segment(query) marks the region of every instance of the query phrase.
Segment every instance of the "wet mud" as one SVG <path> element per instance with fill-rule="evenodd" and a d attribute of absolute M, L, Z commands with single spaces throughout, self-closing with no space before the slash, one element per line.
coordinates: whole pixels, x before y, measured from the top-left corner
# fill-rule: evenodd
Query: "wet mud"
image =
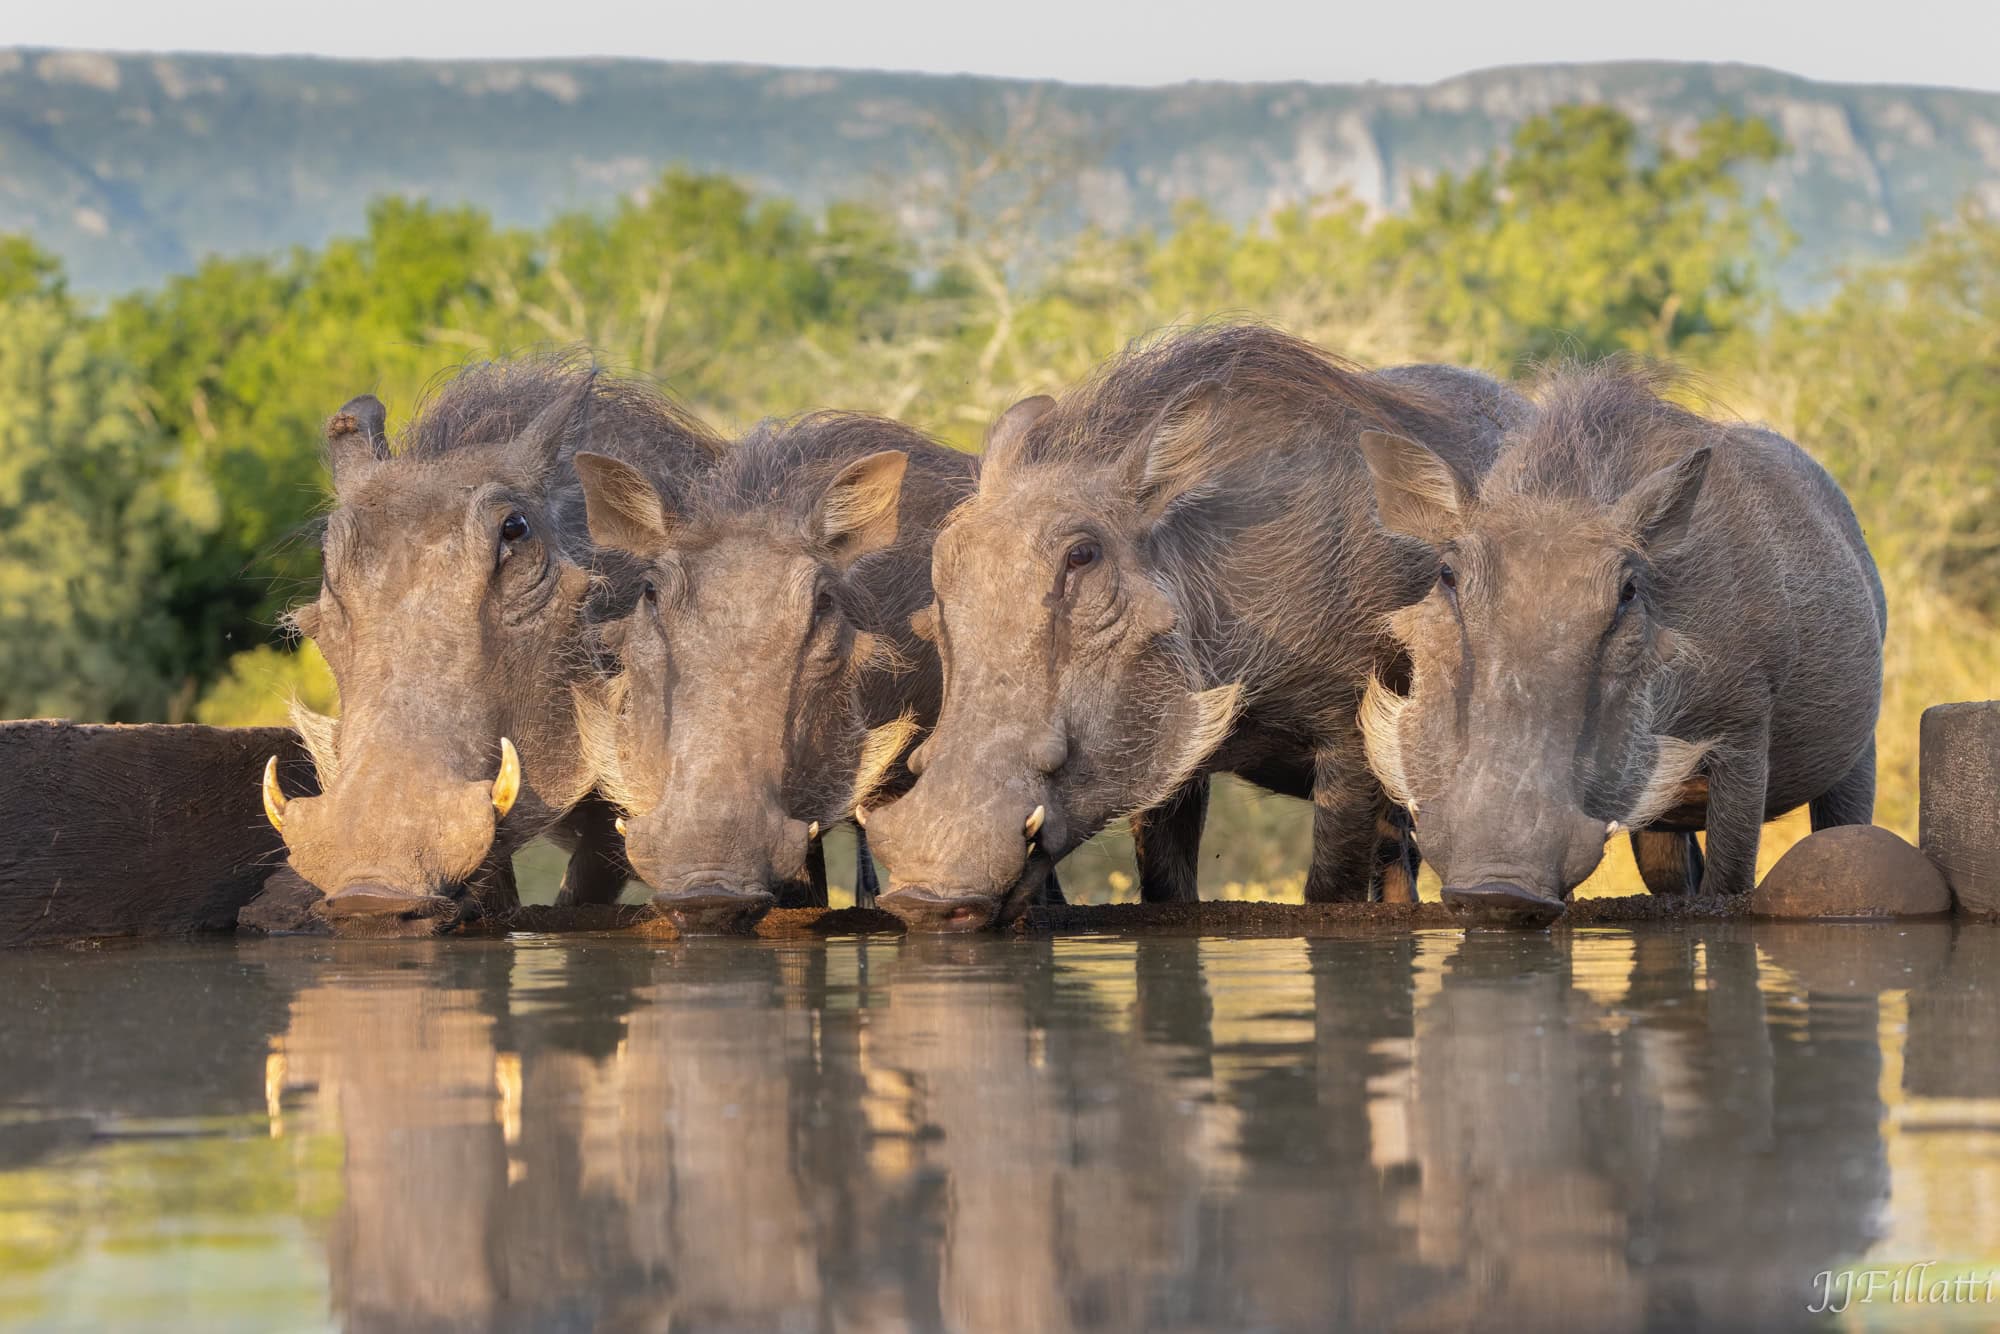
<path fill-rule="evenodd" d="M 998 934 L 1059 936 L 1100 934 L 1258 938 L 1309 938 L 1466 927 L 1468 920 L 1440 903 L 1397 904 L 1385 903 L 1296 904 L 1246 901 L 1211 901 L 1198 903 L 1065 905 L 1035 908 Z M 531 906 L 504 917 L 460 926 L 461 935 L 597 933 L 676 940 L 674 924 L 643 904 L 585 907 Z M 1724 921 L 1747 916 L 1747 904 L 1741 899 L 1632 897 L 1579 900 L 1550 929 L 1686 921 Z M 903 923 L 884 911 L 855 908 L 772 909 L 756 926 L 754 934 L 763 939 L 792 940 L 871 934 L 904 934 Z"/>

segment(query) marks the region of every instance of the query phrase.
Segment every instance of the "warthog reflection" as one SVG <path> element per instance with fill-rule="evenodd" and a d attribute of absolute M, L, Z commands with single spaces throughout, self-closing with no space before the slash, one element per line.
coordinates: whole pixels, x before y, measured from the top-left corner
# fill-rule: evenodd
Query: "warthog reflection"
<path fill-rule="evenodd" d="M 790 946 L 714 941 L 656 952 L 601 944 L 379 947 L 307 966 L 273 1049 L 282 1134 L 331 1136 L 343 1147 L 342 1190 L 328 1235 L 335 1307 L 351 1327 L 529 1327 L 556 1321 L 617 1327 L 1068 1329 L 1266 1327 L 1516 1328 L 1563 1316 L 1591 1328 L 1799 1324 L 1811 1275 L 1866 1248 L 1887 1190 L 1874 997 L 1769 996 L 1747 930 L 1557 939 L 1500 935 L 1301 941 L 911 939 Z"/>

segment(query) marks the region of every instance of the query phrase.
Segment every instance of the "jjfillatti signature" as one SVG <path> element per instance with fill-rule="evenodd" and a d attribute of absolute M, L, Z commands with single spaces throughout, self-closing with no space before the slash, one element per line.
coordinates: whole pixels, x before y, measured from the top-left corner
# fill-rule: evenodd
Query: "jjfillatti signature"
<path fill-rule="evenodd" d="M 1822 1271 L 1813 1278 L 1814 1297 L 1806 1309 L 1812 1313 L 1843 1313 L 1855 1304 L 1988 1304 L 2000 1297 L 2000 1271 L 1959 1271 L 1938 1275 L 1935 1260 L 1902 1265 Z"/>

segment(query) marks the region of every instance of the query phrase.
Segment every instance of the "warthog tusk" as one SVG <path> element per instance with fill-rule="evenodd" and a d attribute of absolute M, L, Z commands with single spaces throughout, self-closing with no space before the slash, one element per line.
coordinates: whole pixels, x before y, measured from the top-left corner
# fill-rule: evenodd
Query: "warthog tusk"
<path fill-rule="evenodd" d="M 1625 827 L 1623 823 L 1615 819 L 1608 822 L 1606 828 L 1606 833 L 1607 837 L 1612 837 L 1624 831 Z"/>
<path fill-rule="evenodd" d="M 279 785 L 277 774 L 278 758 L 274 754 L 268 760 L 262 775 L 261 791 L 264 810 L 274 829 L 282 832 L 284 825 L 283 814 L 288 802 Z"/>
<path fill-rule="evenodd" d="M 853 817 L 858 827 L 865 829 L 866 825 L 866 807 L 857 806 L 853 812 Z"/>
<path fill-rule="evenodd" d="M 501 758 L 499 772 L 493 784 L 491 797 L 492 803 L 499 817 L 505 817 L 514 805 L 519 793 L 521 780 L 520 764 L 517 753 L 511 741 L 505 736 L 500 738 Z"/>
<path fill-rule="evenodd" d="M 1033 856 L 1037 850 L 1037 842 L 1030 840 L 1027 845 L 1026 852 L 1029 857 Z"/>
<path fill-rule="evenodd" d="M 819 822 L 815 821 L 809 825 L 808 832 L 808 836 L 809 842 L 818 840 L 820 832 L 820 826 Z"/>
<path fill-rule="evenodd" d="M 614 828 L 621 838 L 626 836 L 626 820 L 622 815 L 614 818 Z"/>
<path fill-rule="evenodd" d="M 1043 824 L 1045 817 L 1045 807 L 1039 804 L 1027 818 L 1025 825 L 1025 836 L 1032 839 L 1036 836 Z"/>

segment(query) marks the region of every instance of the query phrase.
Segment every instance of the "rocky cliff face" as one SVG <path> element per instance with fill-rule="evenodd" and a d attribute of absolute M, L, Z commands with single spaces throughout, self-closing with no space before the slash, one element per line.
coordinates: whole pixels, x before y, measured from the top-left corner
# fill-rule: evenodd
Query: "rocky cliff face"
<path fill-rule="evenodd" d="M 1401 207 L 1415 182 L 1472 164 L 1501 145 L 1524 118 L 1568 102 L 1610 102 L 1651 132 L 1679 136 L 1722 108 L 1771 120 L 1793 152 L 1751 183 L 1773 199 L 1800 239 L 1781 276 L 1794 297 L 1816 292 L 1837 264 L 1895 250 L 1969 194 L 2000 208 L 2000 95 L 1922 88 L 1821 84 L 1751 67 L 1653 63 L 1494 69 L 1423 87 L 1193 84 L 1153 90 L 1036 84 L 974 78 L 609 61 L 423 63 L 0 50 L 0 230 L 27 232 L 65 257 L 79 288 L 106 292 L 155 282 L 210 255 L 275 250 L 357 230 L 369 198 L 392 192 L 476 204 L 515 225 L 642 188 L 669 164 L 722 171 L 811 202 L 884 190 L 942 167 L 944 135 L 990 133 L 1031 106 L 1036 140 L 1076 154 L 1075 217 L 1115 229 L 1164 222 L 1178 201 L 1199 197 L 1236 220 L 1339 189 L 1380 210 Z"/>

